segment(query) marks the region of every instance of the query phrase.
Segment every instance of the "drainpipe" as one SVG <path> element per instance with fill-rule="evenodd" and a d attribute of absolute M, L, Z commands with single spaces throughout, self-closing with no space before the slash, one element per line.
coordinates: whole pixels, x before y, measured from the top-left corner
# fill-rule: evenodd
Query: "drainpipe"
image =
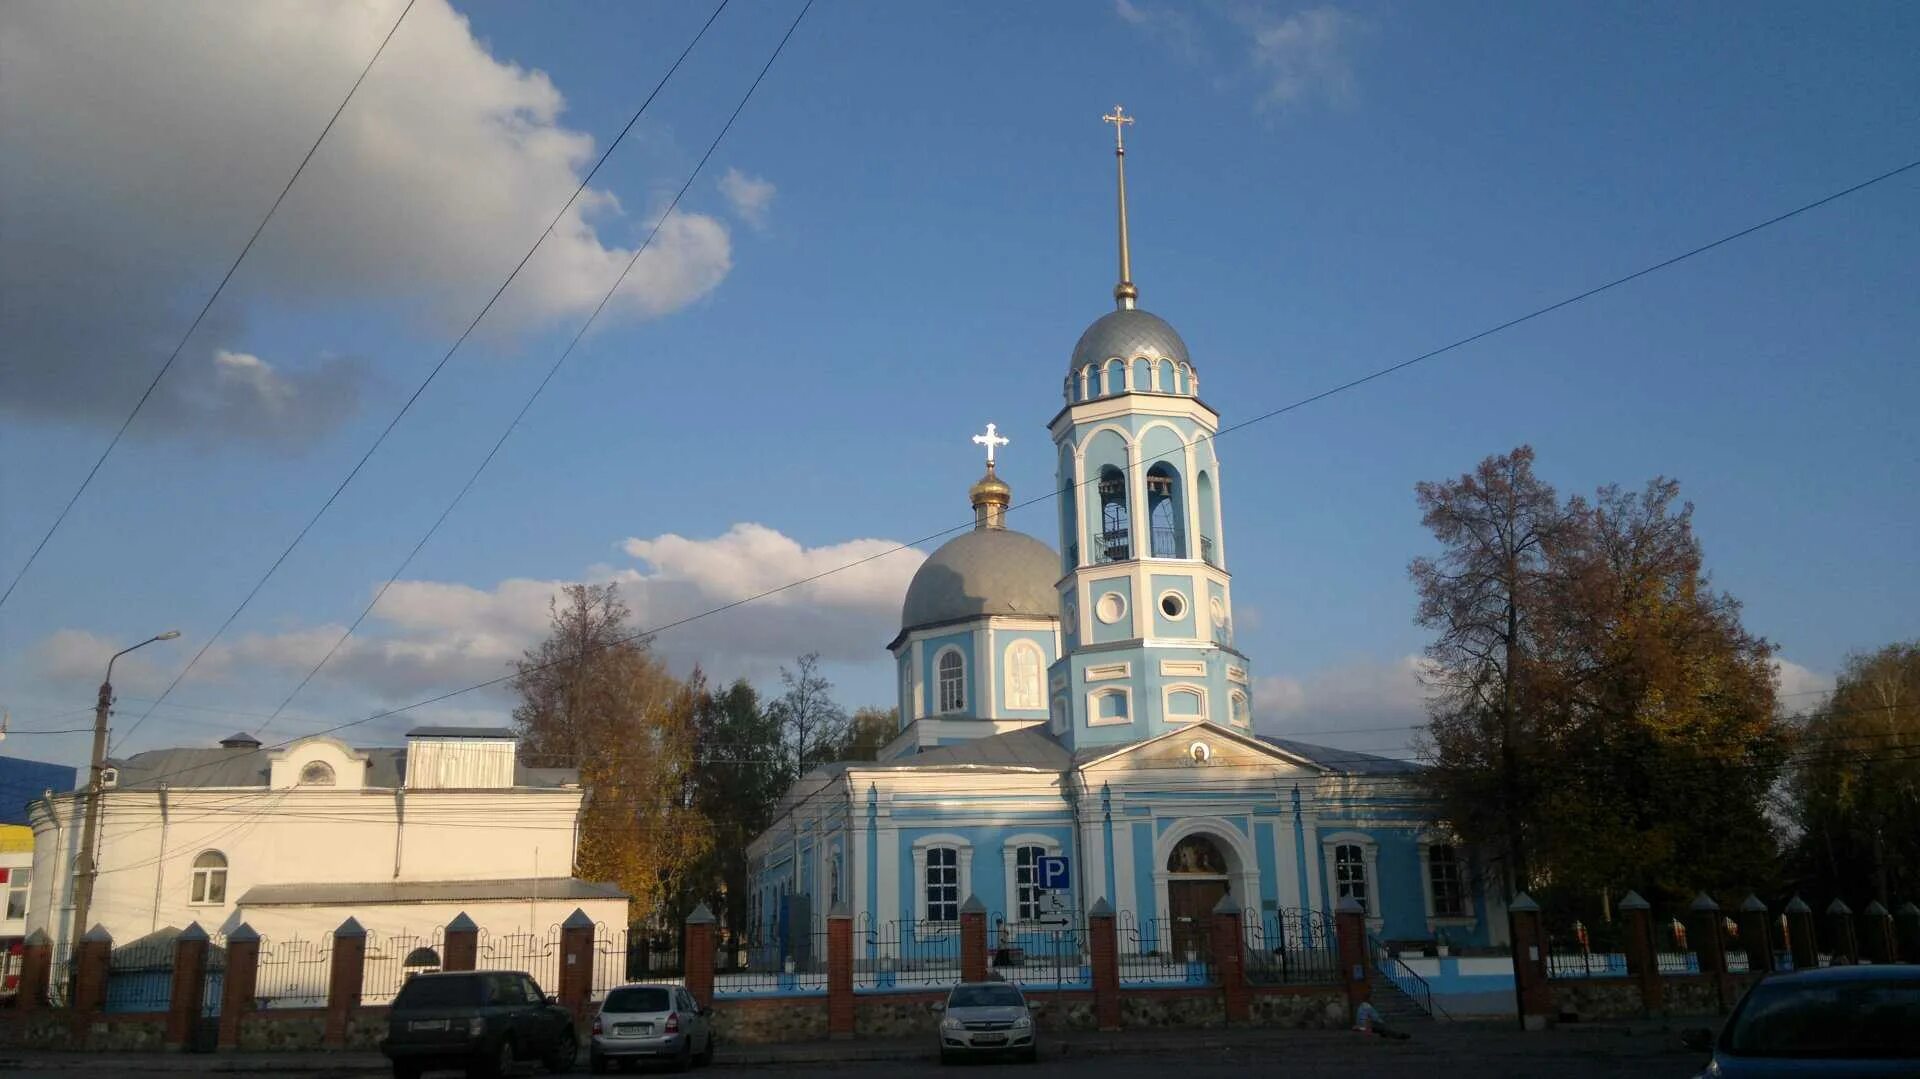
<path fill-rule="evenodd" d="M 1069 890 L 1074 902 L 1074 909 L 1084 914 L 1086 907 L 1082 902 L 1083 892 L 1080 882 L 1088 870 L 1082 857 L 1079 775 L 1076 769 L 1062 773 L 1062 787 L 1064 796 L 1070 808 L 1073 823 L 1070 829 L 1070 844 L 1072 865 L 1078 867 L 1078 871 L 1070 875 Z"/>
<path fill-rule="evenodd" d="M 161 821 L 159 843 L 159 850 L 163 853 L 169 849 L 168 840 L 170 825 L 169 786 L 164 782 L 159 785 L 157 797 Z M 158 915 L 163 893 L 164 873 L 166 862 L 163 855 L 156 862 L 155 877 L 149 933 L 158 929 Z"/>
<path fill-rule="evenodd" d="M 404 829 L 404 788 L 394 788 L 396 823 L 392 876 L 396 880 L 400 879 L 402 872 Z"/>

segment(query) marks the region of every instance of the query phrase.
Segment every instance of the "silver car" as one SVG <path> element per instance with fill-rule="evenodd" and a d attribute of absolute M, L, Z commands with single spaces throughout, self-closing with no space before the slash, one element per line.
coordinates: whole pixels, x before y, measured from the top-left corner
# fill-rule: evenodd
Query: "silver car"
<path fill-rule="evenodd" d="M 944 1003 L 933 1005 L 942 1015 L 939 1028 L 940 1061 L 945 1064 L 964 1056 L 994 1054 L 1013 1054 L 1028 1062 L 1038 1059 L 1037 1033 L 1031 1007 L 1018 987 L 1004 982 L 974 982 L 955 985 Z"/>
<path fill-rule="evenodd" d="M 710 1009 L 699 1006 L 683 986 L 655 984 L 624 985 L 608 991 L 591 1027 L 590 1066 L 593 1073 L 605 1073 L 613 1063 L 628 1066 L 644 1062 L 667 1062 L 677 1070 L 710 1062 L 714 1048 Z"/>

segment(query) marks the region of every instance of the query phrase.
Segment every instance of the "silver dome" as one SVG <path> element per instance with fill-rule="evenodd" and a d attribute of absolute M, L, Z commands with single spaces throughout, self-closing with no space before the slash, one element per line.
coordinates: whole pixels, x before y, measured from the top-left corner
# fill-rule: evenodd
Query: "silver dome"
<path fill-rule="evenodd" d="M 1070 370 L 1077 371 L 1086 363 L 1099 363 L 1114 357 L 1130 360 L 1140 357 L 1165 359 L 1177 362 L 1190 362 L 1185 344 L 1173 327 L 1164 320 L 1146 311 L 1137 309 L 1118 309 L 1096 320 L 1081 336 L 1073 351 Z"/>
<path fill-rule="evenodd" d="M 981 528 L 962 534 L 942 545 L 915 573 L 903 603 L 901 621 L 902 631 L 963 619 L 991 615 L 1058 618 L 1059 599 L 1053 585 L 1061 575 L 1059 555 L 1044 543 L 1022 533 L 996 528 Z"/>

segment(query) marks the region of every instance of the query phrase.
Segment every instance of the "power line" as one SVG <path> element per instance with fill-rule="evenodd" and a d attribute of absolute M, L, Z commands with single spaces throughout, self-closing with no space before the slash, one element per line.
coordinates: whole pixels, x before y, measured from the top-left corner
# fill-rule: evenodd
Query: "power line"
<path fill-rule="evenodd" d="M 653 228 L 596 306 L 458 491 L 360 613 L 319 660 L 279 704 L 254 733 L 257 738 L 301 692 L 356 631 L 470 491 L 619 290 L 725 138 L 812 6 L 813 0 L 807 0 L 759 72 Z"/>
<path fill-rule="evenodd" d="M 213 634 L 160 694 L 158 700 L 118 739 L 121 744 L 152 714 L 159 701 L 164 701 L 254 599 L 356 477 L 467 340 L 586 189 L 590 182 L 634 127 L 655 98 L 731 0 L 720 0 L 714 11 L 599 158 L 540 235 L 430 371 L 409 396 L 368 448 Z"/>
<path fill-rule="evenodd" d="M 4 605 L 115 449 L 132 423 L 176 361 L 289 193 L 392 39 L 416 1 L 407 0 L 406 5 L 288 180 L 183 335 L 75 490 L 0 597 L 0 608 Z"/>
<path fill-rule="evenodd" d="M 1243 429 L 1386 376 L 1665 269 L 1879 184 L 1920 167 L 1920 158 L 1668 258 L 1435 349 L 1219 430 L 1213 437 Z M 951 526 L 915 539 L 684 617 L 593 646 L 595 651 L 614 645 L 628 644 L 766 599 L 972 527 L 971 521 Z M 523 671 L 477 682 L 319 730 L 313 734 L 329 734 L 390 717 L 513 680 Z M 1089 480 L 1013 504 L 1011 511 L 1035 506 L 1097 481 Z M 1185 446 L 1143 460 L 1157 460 L 1184 451 Z M 559 660 L 527 668 L 532 672 L 547 668 Z M 278 749 L 298 738 L 274 745 Z"/>

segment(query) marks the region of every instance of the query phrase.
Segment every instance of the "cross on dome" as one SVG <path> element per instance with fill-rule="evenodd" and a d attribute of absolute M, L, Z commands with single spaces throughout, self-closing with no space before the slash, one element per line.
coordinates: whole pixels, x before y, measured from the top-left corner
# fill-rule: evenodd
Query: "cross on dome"
<path fill-rule="evenodd" d="M 989 469 L 995 464 L 995 451 L 997 447 L 1008 445 L 1010 440 L 998 434 L 996 425 L 992 423 L 987 423 L 985 434 L 972 436 L 972 442 L 986 447 L 986 458 Z"/>

